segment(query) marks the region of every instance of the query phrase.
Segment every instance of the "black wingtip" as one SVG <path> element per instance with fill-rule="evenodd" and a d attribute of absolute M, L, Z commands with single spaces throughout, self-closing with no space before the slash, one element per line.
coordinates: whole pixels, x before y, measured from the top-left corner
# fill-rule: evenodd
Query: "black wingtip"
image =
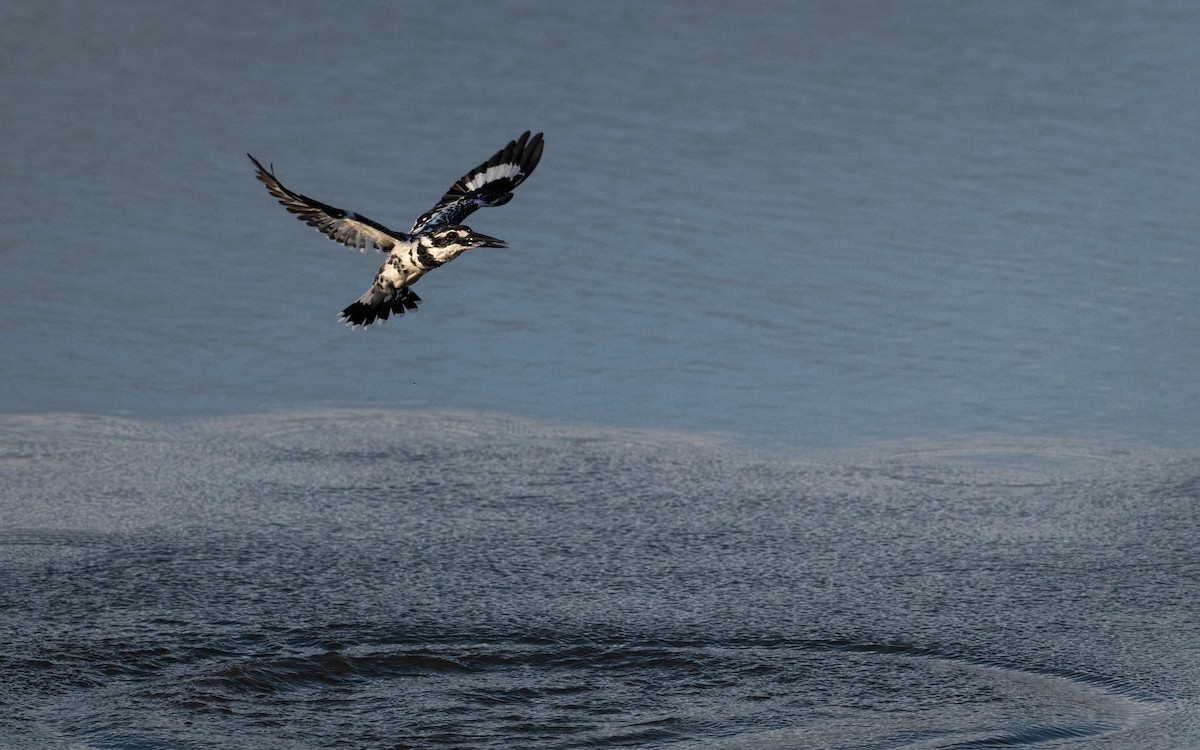
<path fill-rule="evenodd" d="M 543 134 L 539 131 L 531 140 L 526 148 L 522 165 L 522 170 L 527 177 L 536 167 L 540 161 L 544 146 Z"/>
<path fill-rule="evenodd" d="M 526 130 L 517 138 L 508 143 L 481 166 L 486 167 L 496 166 L 500 164 L 511 163 L 519 164 L 526 177 L 532 171 L 540 159 L 544 143 L 542 131 L 532 135 L 530 130 Z"/>
<path fill-rule="evenodd" d="M 247 156 L 252 162 L 256 168 L 257 172 L 257 178 L 265 183 L 264 176 L 276 180 L 273 169 L 273 163 L 269 164 L 269 168 L 265 168 L 257 159 L 247 152 Z"/>

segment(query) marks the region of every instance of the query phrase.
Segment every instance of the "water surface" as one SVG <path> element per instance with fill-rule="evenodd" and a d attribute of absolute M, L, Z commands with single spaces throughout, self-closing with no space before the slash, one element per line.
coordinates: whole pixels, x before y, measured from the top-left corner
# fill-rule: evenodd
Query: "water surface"
<path fill-rule="evenodd" d="M 1200 10 L 1193 4 L 896 3 L 803 5 L 458 3 L 453 5 L 216 2 L 194 7 L 53 0 L 0 7 L 0 502 L 0 746 L 19 748 L 447 747 L 910 748 L 1059 747 L 1170 750 L 1196 744 L 1197 698 L 1198 307 Z M 422 310 L 364 333 L 337 325 L 336 314 L 368 285 L 380 259 L 338 247 L 287 215 L 254 181 L 248 150 L 299 191 L 403 229 L 468 168 L 527 128 L 546 132 L 546 157 L 509 206 L 472 215 L 471 225 L 512 247 L 471 253 L 421 280 Z"/>
<path fill-rule="evenodd" d="M 992 440 L 876 446 L 801 461 L 771 457 L 694 435 L 567 428 L 467 413 L 327 412 L 200 421 L 178 428 L 114 419 L 19 417 L 5 419 L 0 479 L 12 494 L 0 512 L 0 545 L 4 742 L 8 747 L 546 747 L 939 748 L 1052 746 L 1077 740 L 1090 747 L 1177 749 L 1200 731 L 1196 704 L 1197 456 L 1075 442 Z"/>
<path fill-rule="evenodd" d="M 1036 3 L 773 7 L 697 3 L 660 7 L 466 3 L 447 9 L 371 4 L 329 15 L 325 6 L 216 3 L 185 9 L 49 1 L 4 9 L 0 80 L 6 100 L 0 239 L 6 270 L 0 282 L 0 410 L 73 411 L 164 417 L 321 408 L 468 409 L 627 427 L 733 431 L 750 440 L 806 447 L 861 441 L 985 433 L 1193 441 L 1200 423 L 1197 317 L 1200 143 L 1193 71 L 1200 68 L 1200 12 L 1187 2 L 1134 10 L 1119 2 L 1058 9 Z M 473 227 L 511 242 L 508 252 L 475 252 L 421 281 L 422 311 L 355 336 L 334 322 L 338 312 L 368 285 L 379 262 L 328 241 L 284 212 L 254 179 L 245 151 L 272 163 L 288 186 L 401 228 L 430 206 L 454 179 L 526 128 L 547 132 L 546 158 L 509 206 L 471 216 Z"/>

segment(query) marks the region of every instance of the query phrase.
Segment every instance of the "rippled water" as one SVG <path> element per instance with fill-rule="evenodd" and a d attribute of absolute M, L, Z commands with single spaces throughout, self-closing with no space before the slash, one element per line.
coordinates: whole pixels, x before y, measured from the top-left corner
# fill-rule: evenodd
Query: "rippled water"
<path fill-rule="evenodd" d="M 354 4 L 215 2 L 195 6 L 46 0 L 0 8 L 0 525 L 0 748 L 449 747 L 904 748 L 1067 747 L 1170 750 L 1198 745 L 1199 445 L 1200 131 L 1200 9 L 1193 3 L 659 3 Z M 289 216 L 254 181 L 245 151 L 273 164 L 288 186 L 402 229 L 468 168 L 526 128 L 546 131 L 546 157 L 509 206 L 473 215 L 474 228 L 510 242 L 506 251 L 472 253 L 420 281 L 421 311 L 367 332 L 345 330 L 334 318 L 368 283 L 380 260 L 335 246 Z"/>
<path fill-rule="evenodd" d="M 684 435 L 561 427 L 468 414 L 333 412 L 199 421 L 175 428 L 115 419 L 22 417 L 4 419 L 0 479 L 8 490 L 0 536 L 3 741 L 9 747 L 524 747 L 933 748 L 1022 747 L 1084 738 L 1097 747 L 1171 748 L 1200 731 L 1196 708 L 1197 456 L 1058 441 L 981 440 L 948 444 L 891 444 L 796 461 Z"/>

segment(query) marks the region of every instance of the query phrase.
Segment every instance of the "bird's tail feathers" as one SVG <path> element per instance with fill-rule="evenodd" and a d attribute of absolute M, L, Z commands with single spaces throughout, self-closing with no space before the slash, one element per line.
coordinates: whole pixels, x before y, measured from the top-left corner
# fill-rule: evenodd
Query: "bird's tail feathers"
<path fill-rule="evenodd" d="M 358 325 L 367 326 L 377 321 L 386 321 L 391 314 L 401 315 L 407 310 L 416 310 L 421 299 L 408 287 L 402 287 L 391 292 L 384 292 L 372 287 L 357 300 L 342 311 L 338 320 L 346 323 L 353 327 Z"/>

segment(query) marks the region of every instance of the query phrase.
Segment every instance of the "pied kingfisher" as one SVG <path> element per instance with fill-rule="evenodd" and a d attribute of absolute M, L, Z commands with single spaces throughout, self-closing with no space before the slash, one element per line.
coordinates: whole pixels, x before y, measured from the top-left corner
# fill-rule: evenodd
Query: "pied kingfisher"
<path fill-rule="evenodd" d="M 331 239 L 364 252 L 368 246 L 388 254 L 369 289 L 356 301 L 342 311 L 339 320 L 353 326 L 366 325 L 417 308 L 420 298 L 409 288 L 424 274 L 454 259 L 467 250 L 478 247 L 505 248 L 506 242 L 473 231 L 459 223 L 480 207 L 505 205 L 513 198 L 512 190 L 529 176 L 538 164 L 543 150 L 542 132 L 533 136 L 527 131 L 454 183 L 433 208 L 419 217 L 408 233 L 396 232 L 361 215 L 331 206 L 284 187 L 275 176 L 272 163 L 270 172 L 248 153 L 257 170 L 257 178 L 286 209 Z"/>

